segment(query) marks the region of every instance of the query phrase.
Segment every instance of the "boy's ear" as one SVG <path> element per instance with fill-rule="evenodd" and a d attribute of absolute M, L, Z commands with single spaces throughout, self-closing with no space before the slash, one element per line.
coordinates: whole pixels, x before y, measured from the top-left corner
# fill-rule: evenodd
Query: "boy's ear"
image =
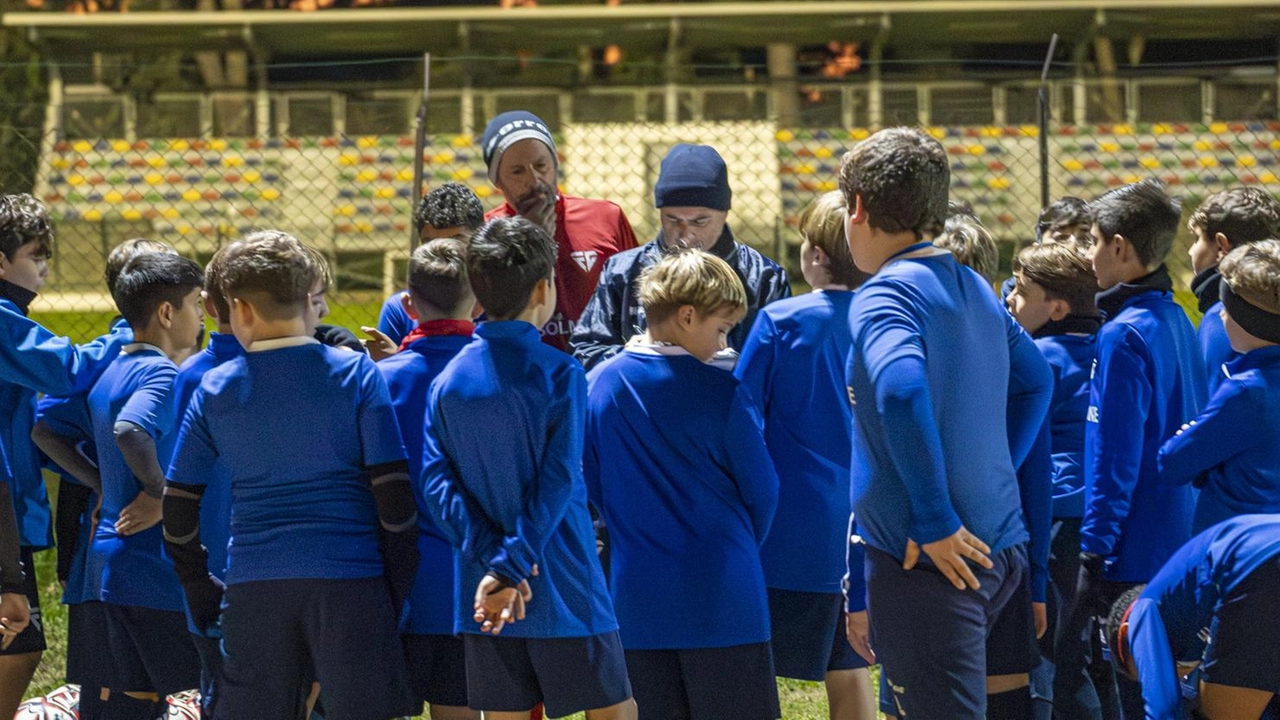
<path fill-rule="evenodd" d="M 158 321 L 161 328 L 166 329 L 172 328 L 173 318 L 176 310 L 172 303 L 163 300 L 157 308 L 155 317 Z"/>
<path fill-rule="evenodd" d="M 1057 299 L 1049 300 L 1050 303 L 1049 316 L 1052 321 L 1060 321 L 1069 315 L 1071 311 L 1070 305 L 1065 300 Z"/>
<path fill-rule="evenodd" d="M 201 291 L 201 302 L 206 316 L 213 318 L 216 323 L 226 322 L 226 320 L 219 317 L 217 309 L 207 291 Z"/>
<path fill-rule="evenodd" d="M 867 212 L 860 195 L 855 195 L 853 208 L 846 211 L 846 221 L 849 226 L 865 224 L 868 219 Z"/>
<path fill-rule="evenodd" d="M 825 251 L 820 247 L 815 245 L 813 246 L 814 254 L 814 261 L 816 265 L 823 267 L 827 267 L 830 261 L 829 257 Z"/>
<path fill-rule="evenodd" d="M 677 310 L 676 317 L 679 325 L 686 327 L 693 325 L 696 319 L 696 309 L 691 305 L 683 305 Z"/>
<path fill-rule="evenodd" d="M 406 291 L 401 295 L 400 300 L 401 305 L 412 320 L 419 321 L 419 316 L 413 303 L 410 293 Z"/>
<path fill-rule="evenodd" d="M 1217 249 L 1217 260 L 1222 260 L 1233 248 L 1232 244 L 1229 240 L 1223 233 L 1219 232 L 1214 235 L 1213 242 Z"/>

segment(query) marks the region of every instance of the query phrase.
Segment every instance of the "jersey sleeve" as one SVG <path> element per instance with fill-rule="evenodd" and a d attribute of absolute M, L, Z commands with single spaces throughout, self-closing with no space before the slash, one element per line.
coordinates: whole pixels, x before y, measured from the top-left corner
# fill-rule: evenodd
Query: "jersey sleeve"
<path fill-rule="evenodd" d="M 621 207 L 617 209 L 618 220 L 616 234 L 616 252 L 620 252 L 638 247 L 638 243 L 633 228 Z"/>
<path fill-rule="evenodd" d="M 386 299 L 380 311 L 377 326 L 378 330 L 386 335 L 398 345 L 402 342 L 405 337 L 413 330 L 411 319 L 405 311 L 401 303 L 402 292 L 398 292 Z"/>
<path fill-rule="evenodd" d="M 124 326 L 85 345 L 77 346 L 66 338 L 56 336 L 39 324 L 7 306 L 0 304 L 0 374 L 8 381 L 49 395 L 60 396 L 73 395 L 87 391 L 125 345 L 133 341 L 132 330 Z"/>
<path fill-rule="evenodd" d="M 202 386 L 193 394 L 182 421 L 174 453 L 166 477 L 170 482 L 196 486 L 205 486 L 216 479 L 217 473 L 215 467 L 219 454 L 210 430 L 204 407 L 207 396 Z"/>
<path fill-rule="evenodd" d="M 763 413 L 767 408 L 772 389 L 772 381 L 775 363 L 777 330 L 772 318 L 766 313 L 760 312 L 757 316 L 744 345 L 733 374 L 742 382 Z"/>
<path fill-rule="evenodd" d="M 1140 683 L 1146 718 L 1189 720 L 1190 714 L 1183 705 L 1175 661 L 1165 626 L 1161 617 L 1159 608 L 1153 599 L 1139 597 L 1129 612 L 1128 642 Z"/>
<path fill-rule="evenodd" d="M 1014 467 L 1020 466 L 1037 440 L 1053 399 L 1054 381 L 1052 371 L 1040 350 L 1009 313 L 1004 313 L 1008 336 L 1010 365 L 1007 414 L 1008 439 Z"/>
<path fill-rule="evenodd" d="M 385 380 L 374 362 L 367 357 L 359 356 L 361 390 L 357 421 L 361 444 L 363 465 L 367 468 L 406 460 L 406 453 L 390 396 Z"/>
<path fill-rule="evenodd" d="M 726 466 L 734 480 L 751 519 L 757 543 L 761 545 L 765 541 L 776 510 L 779 492 L 779 480 L 763 436 L 763 422 L 757 404 L 746 387 L 738 385 L 725 425 L 723 449 Z"/>
<path fill-rule="evenodd" d="M 1253 401 L 1248 387 L 1227 378 L 1221 385 L 1202 413 L 1194 420 L 1165 442 L 1158 453 L 1158 468 L 1163 481 L 1173 484 L 1185 484 L 1194 481 L 1198 476 L 1238 454 L 1269 440 L 1265 407 Z"/>
<path fill-rule="evenodd" d="M 154 440 L 158 440 L 176 431 L 176 403 L 174 397 L 174 382 L 177 372 L 176 368 L 167 363 L 155 363 L 149 367 L 145 376 L 121 409 L 116 418 L 116 422 L 127 422 L 138 426 Z"/>
<path fill-rule="evenodd" d="M 1150 405 L 1153 389 L 1146 373 L 1146 362 L 1125 337 L 1109 345 L 1105 352 L 1100 349 L 1091 397 L 1098 403 L 1089 410 L 1095 426 L 1085 431 L 1094 433 L 1094 456 L 1085 468 L 1086 504 L 1081 533 L 1081 549 L 1105 557 L 1113 553 L 1120 539 L 1120 528 L 1129 513 L 1141 466 L 1145 414 Z"/>
<path fill-rule="evenodd" d="M 941 439 L 936 423 L 925 366 L 925 348 L 918 324 L 896 299 L 898 294 L 885 284 L 860 289 L 856 306 L 862 317 L 857 346 L 873 387 L 876 411 L 882 416 L 886 435 L 895 440 L 886 444 L 890 458 L 906 489 L 912 513 L 908 536 L 921 545 L 939 540 L 955 533 L 962 525 L 951 501 L 946 478 Z"/>
<path fill-rule="evenodd" d="M 47 396 L 40 399 L 37 412 L 39 420 L 43 422 L 56 433 L 77 442 L 92 441 L 92 429 L 86 397 L 82 394 L 68 397 L 59 397 Z"/>

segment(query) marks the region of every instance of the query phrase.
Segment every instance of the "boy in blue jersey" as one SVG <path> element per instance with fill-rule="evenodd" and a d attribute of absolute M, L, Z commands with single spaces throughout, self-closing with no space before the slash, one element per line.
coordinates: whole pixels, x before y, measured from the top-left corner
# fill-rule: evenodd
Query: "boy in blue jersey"
<path fill-rule="evenodd" d="M 12 512 L 18 527 L 22 562 L 26 569 L 23 589 L 30 605 L 30 623 L 6 648 L 0 649 L 0 718 L 14 713 L 40 660 L 45 645 L 32 553 L 53 544 L 48 500 L 37 453 L 30 439 L 36 415 L 36 394 L 69 395 L 85 392 L 133 334 L 126 328 L 81 347 L 54 335 L 27 317 L 30 306 L 46 279 L 53 236 L 45 208 L 28 194 L 0 196 L 0 406 L 11 410 L 0 424 L 0 480 L 9 485 L 10 501 L 7 512 Z M 18 604 L 9 597 L 10 606 Z"/>
<path fill-rule="evenodd" d="M 1194 484 L 1200 488 L 1192 524 L 1193 533 L 1234 516 L 1249 513 L 1280 513 L 1280 240 L 1268 239 L 1242 246 L 1229 253 L 1219 266 L 1223 326 L 1237 357 L 1224 365 L 1227 373 L 1203 412 L 1164 444 L 1158 457 L 1161 476 L 1166 483 Z"/>
<path fill-rule="evenodd" d="M 1035 663 L 1027 541 L 1016 472 L 1038 436 L 1050 399 L 1052 379 L 1042 355 L 1003 307 L 985 280 L 930 242 L 943 228 L 949 180 L 949 165 L 941 145 L 918 129 L 886 129 L 859 143 L 842 159 L 839 182 L 847 204 L 846 232 L 856 265 L 875 275 L 856 292 L 849 315 L 854 346 L 847 372 L 849 397 L 854 407 L 853 457 L 851 495 L 861 536 L 867 541 L 866 566 L 871 642 L 889 680 L 899 712 L 907 717 L 1024 718 L 1031 715 L 1027 673 Z M 1007 427 L 1008 433 L 989 433 L 990 427 Z"/>
<path fill-rule="evenodd" d="M 421 480 L 423 428 L 429 386 L 442 369 L 472 339 L 475 302 L 466 271 L 466 245 L 454 239 L 435 239 L 413 250 L 408 269 L 409 312 L 418 323 L 416 338 L 400 353 L 379 362 L 378 366 L 386 380 L 407 451 L 411 477 Z M 453 634 L 455 591 L 453 580 L 453 548 L 442 532 L 432 523 L 421 486 L 415 496 L 419 504 L 418 539 L 419 567 L 407 600 L 408 616 L 401 633 L 411 689 L 417 707 L 429 703 L 432 720 L 478 720 L 479 714 L 468 707 L 463 641 Z"/>
<path fill-rule="evenodd" d="M 219 250 L 206 266 L 203 306 L 206 313 L 215 322 L 216 331 L 209 333 L 207 347 L 181 364 L 174 382 L 175 416 L 180 419 L 184 417 L 194 393 L 208 372 L 242 355 L 243 349 L 230 327 L 230 306 L 222 290 L 223 253 Z M 200 513 L 201 540 L 208 554 L 209 573 L 220 582 L 226 582 L 227 548 L 230 530 L 230 470 L 220 462 L 215 469 L 216 477 L 208 485 L 202 498 Z M 188 612 L 188 630 L 199 655 L 201 664 L 200 701 L 203 719 L 209 720 L 215 716 L 216 703 L 221 693 L 221 627 L 199 629 Z"/>
<path fill-rule="evenodd" d="M 289 234 L 263 230 L 226 247 L 221 257 L 222 289 L 228 301 L 232 331 L 247 353 L 207 372 L 190 401 L 165 490 L 164 533 L 196 628 L 202 632 L 218 621 L 224 590 L 212 576 L 201 540 L 201 503 L 208 484 L 219 481 L 219 465 L 230 470 L 232 517 L 222 626 L 223 672 L 215 719 L 293 720 L 299 710 L 299 689 L 314 678 L 323 686 L 326 717 L 336 720 L 384 718 L 405 714 L 404 665 L 395 622 L 416 567 L 416 513 L 404 452 L 384 381 L 368 356 L 323 346 L 313 336 L 317 319 L 310 300 L 325 271 L 314 254 Z"/>
<path fill-rule="evenodd" d="M 436 525 L 455 547 L 455 576 L 458 582 L 454 631 L 464 637 L 469 705 L 498 720 L 523 720 L 540 700 L 550 716 L 558 717 L 585 710 L 589 719 L 636 718 L 616 621 L 596 553 L 581 466 L 585 396 L 584 370 L 569 355 L 542 343 L 539 330 L 554 313 L 556 245 L 545 230 L 520 217 L 488 222 L 470 241 L 467 269 L 473 292 L 490 319 L 476 329 L 476 340 L 462 349 L 433 382 L 428 397 L 422 468 L 426 504 Z"/>
<path fill-rule="evenodd" d="M 1170 558 L 1148 584 L 1136 586 L 1122 595 L 1112 607 L 1107 627 L 1114 664 L 1129 677 L 1141 684 L 1143 707 L 1135 716 L 1158 720 L 1259 718 L 1280 691 L 1280 624 L 1274 621 L 1275 609 L 1280 602 L 1280 514 L 1254 514 L 1235 517 L 1201 532 Z"/>
<path fill-rule="evenodd" d="M 64 583 L 62 601 L 67 607 L 66 682 L 81 687 L 78 711 L 82 720 L 97 720 L 109 693 L 111 658 L 104 607 L 100 600 L 101 557 L 90 553 L 91 539 L 96 529 L 100 507 L 101 480 L 86 394 L 63 397 L 44 396 L 38 403 L 38 420 L 32 431 L 32 440 L 54 464 L 60 478 L 55 520 L 56 524 L 59 579 Z M 132 238 L 121 243 L 108 252 L 104 276 L 108 292 L 114 295 L 116 281 L 126 265 L 136 256 L 148 253 L 177 253 L 166 243 L 144 238 Z M 118 315 L 111 323 L 111 330 L 129 325 Z"/>
<path fill-rule="evenodd" d="M 1218 293 L 1221 277 L 1218 264 L 1232 249 L 1264 239 L 1280 237 L 1280 204 L 1268 192 L 1252 187 L 1234 187 L 1211 195 L 1198 206 L 1188 221 L 1188 227 L 1196 239 L 1187 251 L 1196 277 L 1192 281 L 1192 289 L 1198 300 L 1199 310 L 1204 314 L 1197 332 L 1208 378 L 1208 395 L 1212 396 L 1226 376 L 1223 365 L 1236 356 L 1226 335 L 1220 312 L 1223 307 Z"/>
<path fill-rule="evenodd" d="M 197 686 L 199 663 L 182 618 L 182 596 L 169 558 L 164 552 L 160 516 L 164 474 L 162 468 L 172 452 L 178 429 L 174 411 L 173 382 L 177 369 L 171 360 L 193 346 L 202 323 L 199 296 L 204 276 L 198 265 L 177 255 L 152 253 L 137 256 L 125 267 L 116 282 L 113 298 L 136 338 L 101 376 L 87 398 L 98 458 L 102 503 L 99 521 L 90 553 L 102 563 L 99 598 L 104 604 L 108 641 L 112 656 L 111 693 L 105 716 L 110 720 L 155 717 L 164 696 Z"/>
<path fill-rule="evenodd" d="M 484 211 L 479 199 L 467 184 L 447 182 L 429 191 L 423 198 L 414 214 L 414 220 L 420 240 L 424 243 L 434 239 L 451 238 L 466 241 L 484 222 Z M 400 291 L 387 298 L 380 312 L 376 330 L 399 350 L 405 349 L 404 340 L 419 324 L 412 316 L 411 304 L 408 291 Z M 382 340 L 367 328 L 361 328 L 376 339 Z M 378 343 L 370 343 L 372 349 Z"/>
<path fill-rule="evenodd" d="M 1096 717 L 1100 709 L 1088 698 L 1086 678 L 1076 670 L 1087 655 L 1084 645 L 1092 617 L 1101 614 L 1129 587 L 1149 580 L 1169 556 L 1190 537 L 1193 490 L 1160 481 L 1155 462 L 1160 444 L 1199 412 L 1205 397 L 1203 363 L 1191 324 L 1172 296 L 1172 284 L 1164 262 L 1172 246 L 1180 218 L 1179 209 L 1158 181 L 1149 180 L 1112 190 L 1091 202 L 1094 244 L 1089 252 L 1101 292 L 1095 297 L 1105 322 L 1099 330 L 1086 419 L 1084 466 L 1085 503 L 1081 528 L 1081 567 L 1077 585 L 1077 602 L 1064 629 L 1064 642 L 1081 643 L 1076 650 L 1063 649 L 1058 662 L 1063 681 L 1075 684 L 1064 697 L 1055 696 L 1056 704 L 1072 716 Z M 1120 706 L 1137 713 L 1137 689 L 1122 679 L 1117 684 Z"/>
<path fill-rule="evenodd" d="M 1007 298 L 1011 314 L 1032 337 L 1049 363 L 1054 379 L 1054 389 L 1046 424 L 1052 468 L 1052 537 L 1047 569 L 1053 591 L 1047 594 L 1048 610 L 1047 635 L 1041 639 L 1042 662 L 1032 673 L 1038 716 L 1047 716 L 1053 696 L 1055 634 L 1065 620 L 1065 609 L 1073 605 L 1079 566 L 1080 526 L 1084 503 L 1083 457 L 1085 421 L 1089 395 L 1089 379 L 1100 323 L 1094 299 L 1098 284 L 1087 257 L 1075 243 L 1044 243 L 1024 248 L 1016 257 L 1015 284 Z"/>
<path fill-rule="evenodd" d="M 780 481 L 777 512 L 760 554 L 768 589 L 774 666 L 777 676 L 825 682 L 831 719 L 874 718 L 875 704 L 867 666 L 874 661 L 856 654 L 848 639 L 865 640 L 867 624 L 861 562 L 847 562 L 848 537 L 851 412 L 844 386 L 844 366 L 852 344 L 846 319 L 854 290 L 868 277 L 853 264 L 843 230 L 845 204 L 840 192 L 832 191 L 819 197 L 800 214 L 802 274 L 814 291 L 806 295 L 780 300 L 762 308 L 746 340 L 734 374 L 759 405 L 763 418 L 765 439 Z M 855 587 L 850 587 L 846 617 L 842 581 L 847 569 Z M 856 629 L 848 636 L 846 624 Z"/>
<path fill-rule="evenodd" d="M 646 332 L 592 370 L 588 378 L 587 437 L 584 470 L 593 500 L 611 531 L 610 585 L 640 718 L 735 718 L 769 720 L 780 715 L 771 654 L 768 598 L 759 549 L 769 531 L 778 499 L 778 479 L 764 441 L 759 411 L 745 384 L 708 362 L 727 345 L 726 336 L 747 312 L 748 300 L 742 282 L 728 263 L 704 251 L 687 250 L 662 259 L 642 272 L 637 292 L 649 322 Z"/>

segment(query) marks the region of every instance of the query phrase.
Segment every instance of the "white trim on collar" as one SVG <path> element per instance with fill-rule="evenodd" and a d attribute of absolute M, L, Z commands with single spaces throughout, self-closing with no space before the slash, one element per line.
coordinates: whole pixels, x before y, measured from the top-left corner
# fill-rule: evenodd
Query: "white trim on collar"
<path fill-rule="evenodd" d="M 321 344 L 315 338 L 307 336 L 287 336 L 285 337 L 277 338 L 252 342 L 246 349 L 246 352 L 260 352 L 284 348 L 316 344 Z"/>
<path fill-rule="evenodd" d="M 166 355 L 165 351 L 159 347 L 149 343 L 139 342 L 134 342 L 126 345 L 121 348 L 121 352 L 125 354 L 132 354 L 144 351 L 153 351 L 162 355 Z"/>

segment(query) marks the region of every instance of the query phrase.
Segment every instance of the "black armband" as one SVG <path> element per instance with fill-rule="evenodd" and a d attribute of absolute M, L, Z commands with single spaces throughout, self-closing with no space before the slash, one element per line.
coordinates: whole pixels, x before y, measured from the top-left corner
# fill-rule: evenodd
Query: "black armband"
<path fill-rule="evenodd" d="M 366 469 L 364 474 L 377 504 L 377 510 L 382 529 L 390 533 L 402 533 L 416 530 L 418 515 L 417 506 L 413 496 L 413 488 L 409 475 L 409 467 L 407 461 L 396 461 L 372 466 Z"/>

